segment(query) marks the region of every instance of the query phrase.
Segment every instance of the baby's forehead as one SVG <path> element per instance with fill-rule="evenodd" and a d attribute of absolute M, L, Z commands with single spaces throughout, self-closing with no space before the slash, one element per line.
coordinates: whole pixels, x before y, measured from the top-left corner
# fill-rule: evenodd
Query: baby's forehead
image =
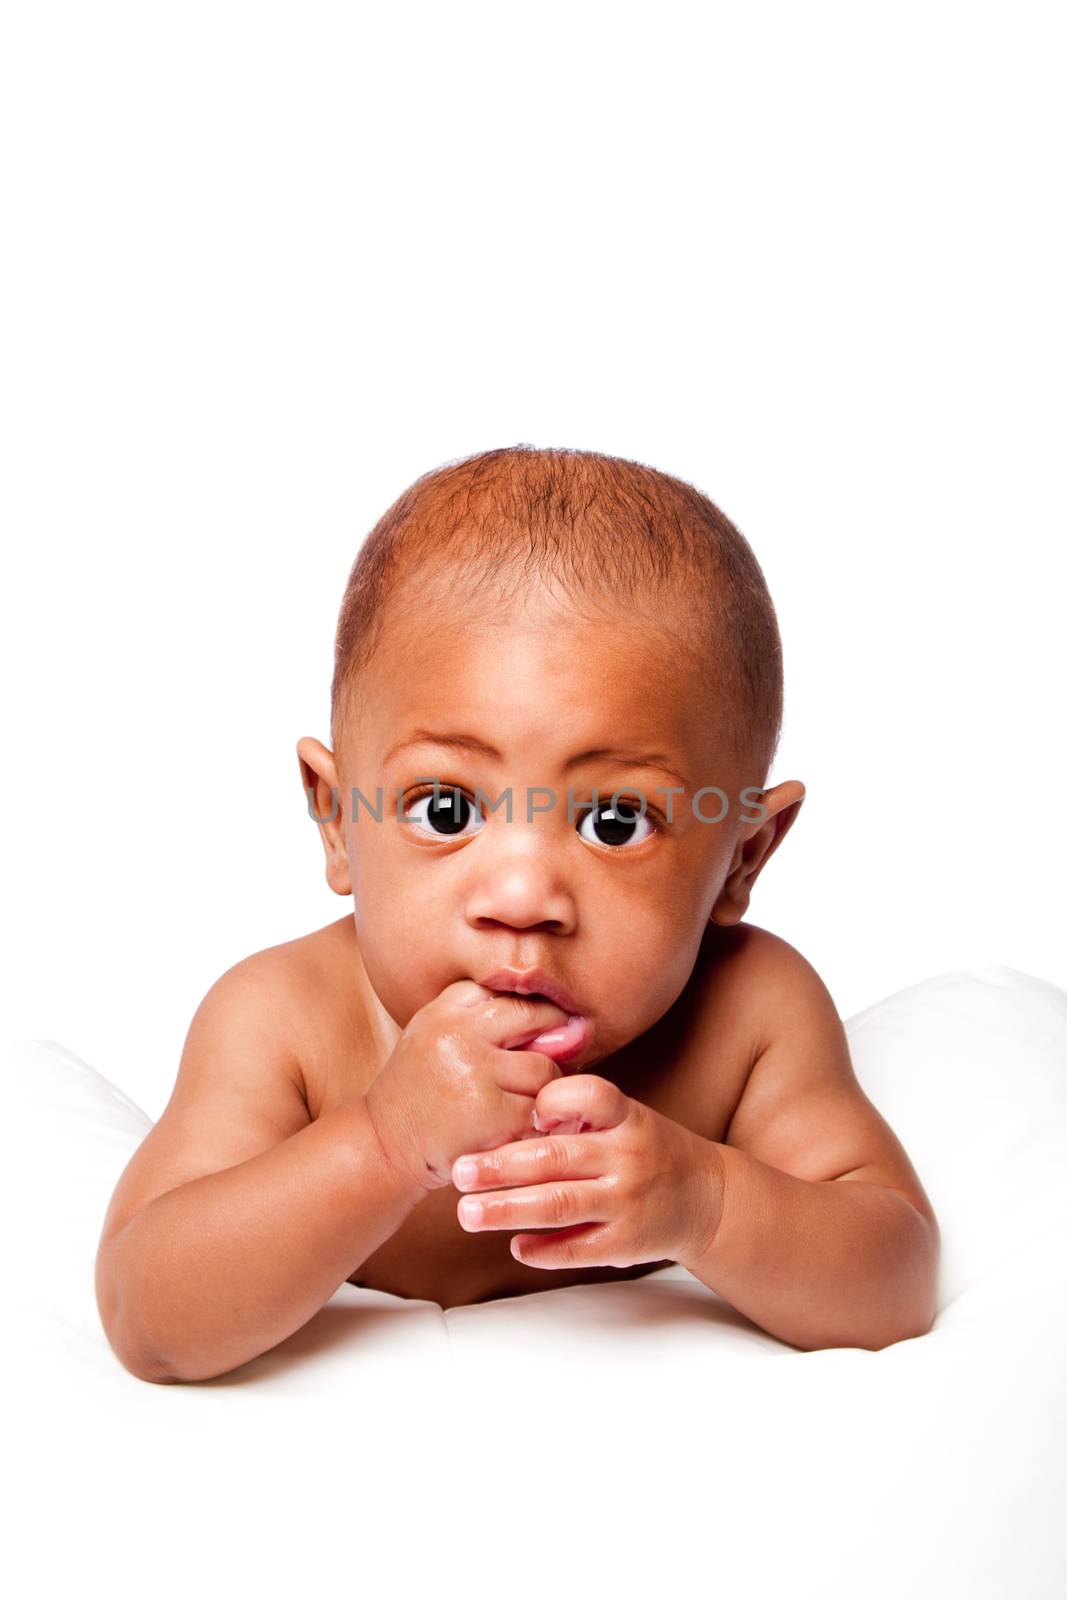
<path fill-rule="evenodd" d="M 416 732 L 468 732 L 508 755 L 534 749 L 556 755 L 594 748 L 630 748 L 671 758 L 674 765 L 705 760 L 717 720 L 704 688 L 700 662 L 662 620 L 621 607 L 615 612 L 580 614 L 531 595 L 531 604 L 497 609 L 460 605 L 406 617 L 402 625 L 383 631 L 362 695 L 361 741 L 380 756 Z"/>
<path fill-rule="evenodd" d="M 477 674 L 490 668 L 496 677 L 518 672 L 539 673 L 540 685 L 530 677 L 530 688 L 566 688 L 569 693 L 595 693 L 661 679 L 665 698 L 684 698 L 694 693 L 694 678 L 711 670 L 714 653 L 711 636 L 694 629 L 683 605 L 672 605 L 669 596 L 642 597 L 638 602 L 603 594 L 577 595 L 562 593 L 540 578 L 514 593 L 466 592 L 456 586 L 409 603 L 386 619 L 377 645 L 382 675 L 391 676 L 418 660 L 426 670 L 435 662 L 446 681 L 467 670 Z"/>

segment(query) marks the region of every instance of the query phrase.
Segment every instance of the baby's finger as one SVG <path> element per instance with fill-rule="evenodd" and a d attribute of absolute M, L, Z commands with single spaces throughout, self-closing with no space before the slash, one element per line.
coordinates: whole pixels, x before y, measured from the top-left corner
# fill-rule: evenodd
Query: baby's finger
<path fill-rule="evenodd" d="M 550 1058 L 539 1053 L 516 1050 L 501 1052 L 493 1064 L 493 1079 L 499 1088 L 512 1094 L 529 1096 L 531 1100 L 551 1081 L 562 1076 L 562 1068 Z M 532 1127 L 532 1103 L 525 1119 L 525 1125 Z"/>
<path fill-rule="evenodd" d="M 577 1073 L 547 1082 L 536 1096 L 533 1121 L 538 1131 L 549 1132 L 561 1124 L 577 1124 L 584 1129 L 602 1130 L 616 1126 L 625 1119 L 631 1104 L 630 1098 L 611 1082 L 595 1074 Z"/>
<path fill-rule="evenodd" d="M 570 1021 L 569 1014 L 556 1004 L 544 998 L 494 991 L 478 985 L 471 985 L 476 990 L 480 988 L 483 998 L 469 1002 L 478 1033 L 489 1042 L 503 1048 L 520 1047 L 539 1034 L 562 1028 Z"/>
<path fill-rule="evenodd" d="M 494 1139 L 487 1138 L 480 1148 L 483 1153 L 497 1148 L 541 1136 L 531 1125 L 535 1101 L 532 1094 L 519 1094 L 506 1092 L 500 1097 L 506 1110 L 506 1117 L 499 1117 L 499 1136 Z"/>
<path fill-rule="evenodd" d="M 603 1220 L 612 1214 L 613 1197 L 601 1178 L 583 1181 L 548 1183 L 529 1187 L 463 1196 L 457 1206 L 457 1217 L 466 1231 L 507 1230 L 521 1228 L 558 1228 L 578 1223 Z"/>
<path fill-rule="evenodd" d="M 465 1192 L 538 1184 L 561 1179 L 593 1178 L 604 1175 L 606 1154 L 603 1143 L 591 1138 L 564 1136 L 540 1137 L 535 1134 L 532 1138 L 457 1158 L 451 1169 L 454 1186 Z"/>
<path fill-rule="evenodd" d="M 548 1270 L 581 1267 L 617 1266 L 630 1264 L 628 1260 L 621 1259 L 614 1243 L 614 1231 L 611 1222 L 579 1224 L 559 1231 L 536 1233 L 515 1233 L 508 1247 L 513 1258 L 529 1266 Z"/>

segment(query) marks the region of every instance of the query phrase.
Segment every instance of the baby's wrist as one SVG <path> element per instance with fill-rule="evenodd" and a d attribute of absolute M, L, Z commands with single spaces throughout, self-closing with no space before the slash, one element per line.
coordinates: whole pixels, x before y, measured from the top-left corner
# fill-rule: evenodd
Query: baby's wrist
<path fill-rule="evenodd" d="M 401 1120 L 396 1116 L 394 1108 L 378 1094 L 373 1083 L 363 1100 L 368 1125 L 374 1139 L 380 1163 L 391 1173 L 402 1190 L 409 1190 L 416 1201 L 442 1185 L 417 1149 L 412 1147 L 414 1142 L 397 1124 Z"/>
<path fill-rule="evenodd" d="M 685 1209 L 689 1223 L 684 1241 L 673 1257 L 677 1263 L 697 1274 L 697 1265 L 706 1263 L 714 1244 L 722 1218 L 725 1196 L 725 1165 L 720 1144 L 695 1136 L 697 1140 L 691 1172 Z"/>

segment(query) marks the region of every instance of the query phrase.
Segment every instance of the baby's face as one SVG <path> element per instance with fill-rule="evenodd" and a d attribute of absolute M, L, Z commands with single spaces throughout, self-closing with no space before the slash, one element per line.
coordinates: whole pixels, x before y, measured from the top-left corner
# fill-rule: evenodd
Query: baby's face
<path fill-rule="evenodd" d="M 739 835 L 739 816 L 752 817 L 752 803 L 739 799 L 741 779 L 716 743 L 717 709 L 669 639 L 625 613 L 606 621 L 579 620 L 544 591 L 534 591 L 519 608 L 485 621 L 456 616 L 410 631 L 387 626 L 338 756 L 346 844 L 361 956 L 378 997 L 399 1027 L 450 983 L 466 977 L 481 982 L 504 966 L 539 967 L 567 987 L 594 1030 L 567 1070 L 579 1070 L 614 1052 L 649 1028 L 679 996 L 692 971 Z M 692 808 L 693 791 L 715 784 L 730 797 L 729 815 L 723 822 L 702 821 Z M 717 817 L 722 803 L 714 793 L 698 803 L 704 817 Z M 382 790 L 382 822 L 352 792 L 357 788 L 374 807 Z M 615 792 L 633 805 L 622 817 L 611 811 Z M 510 787 L 513 805 L 489 809 Z M 442 804 L 434 804 L 433 779 L 440 782 Z M 487 748 L 447 743 L 462 737 Z"/>

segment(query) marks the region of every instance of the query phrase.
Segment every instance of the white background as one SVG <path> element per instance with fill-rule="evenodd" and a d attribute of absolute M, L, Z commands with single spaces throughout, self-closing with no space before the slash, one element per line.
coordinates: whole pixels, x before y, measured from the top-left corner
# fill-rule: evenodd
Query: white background
<path fill-rule="evenodd" d="M 215 977 L 245 954 L 309 931 L 351 908 L 328 890 L 294 751 L 303 733 L 326 741 L 336 609 L 360 540 L 411 479 L 447 459 L 514 442 L 599 449 L 640 459 L 698 484 L 742 527 L 764 567 L 780 617 L 786 661 L 786 729 L 771 781 L 800 777 L 809 794 L 795 827 L 757 885 L 750 918 L 794 942 L 823 974 L 844 1016 L 943 969 L 1002 962 L 1067 986 L 1061 918 L 1065 863 L 1061 548 L 1064 534 L 1063 58 L 1052 5 L 233 5 L 9 5 L 0 37 L 4 498 L 4 1031 L 59 1040 L 119 1084 L 155 1118 L 166 1103 L 190 1015 Z"/>

